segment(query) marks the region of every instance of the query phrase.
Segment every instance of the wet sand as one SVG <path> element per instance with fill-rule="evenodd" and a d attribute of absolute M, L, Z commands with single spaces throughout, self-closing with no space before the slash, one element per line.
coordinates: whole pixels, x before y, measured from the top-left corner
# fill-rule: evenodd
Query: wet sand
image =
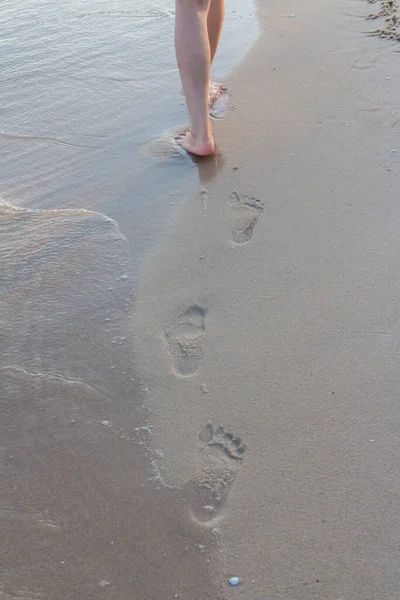
<path fill-rule="evenodd" d="M 1 558 L 0 597 L 9 600 L 16 598 L 151 598 L 171 597 L 177 592 L 199 599 L 214 595 L 207 563 L 216 552 L 218 537 L 206 535 L 181 518 L 185 508 L 182 491 L 161 485 L 148 443 L 152 432 L 141 386 L 136 376 L 131 324 L 135 286 L 131 274 L 129 245 L 115 222 L 101 215 L 81 210 L 35 211 L 13 209 L 3 205 L 0 209 L 0 231 L 2 243 L 1 283 L 1 340 L 0 499 Z"/>
<path fill-rule="evenodd" d="M 305 0 L 301 6 L 282 0 L 259 6 L 257 15 L 263 30 L 258 42 L 229 78 L 231 111 L 215 123 L 219 151 L 214 159 L 192 163 L 161 149 L 152 164 L 139 163 L 134 189 L 128 188 L 130 151 L 100 176 L 91 170 L 71 190 L 68 164 L 52 210 L 37 211 L 0 206 L 1 373 L 0 470 L 0 521 L 1 537 L 0 598 L 124 598 L 255 599 L 398 600 L 399 574 L 398 396 L 399 310 L 398 103 L 397 44 L 371 35 L 378 23 L 365 19 L 371 7 L 360 1 Z M 41 200 L 38 186 L 30 205 L 28 183 L 7 188 L 13 203 L 21 190 L 25 207 L 52 208 L 52 172 L 47 196 Z M 154 212 L 162 192 L 174 216 L 165 228 Z M 60 206 L 94 208 L 116 218 L 82 210 L 60 210 Z M 152 244 L 161 229 L 162 238 L 150 254 L 137 255 Z M 237 589 L 227 585 L 230 576 L 241 578 Z M 129 209 L 137 194 L 142 202 Z"/>
<path fill-rule="evenodd" d="M 155 448 L 162 450 L 163 459 L 157 460 L 164 482 L 187 490 L 190 518 L 201 527 L 221 530 L 224 552 L 219 580 L 225 583 L 224 597 L 290 599 L 398 599 L 399 585 L 399 404 L 399 230 L 398 100 L 398 45 L 372 36 L 377 24 L 365 19 L 369 8 L 364 2 L 303 2 L 300 7 L 287 0 L 260 5 L 257 13 L 264 30 L 259 41 L 230 79 L 233 111 L 215 126 L 221 165 L 214 179 L 203 177 L 211 161 L 198 163 L 201 183 L 184 204 L 156 250 L 142 262 L 135 333 L 138 369 L 147 384 Z M 239 576 L 242 582 L 233 592 L 226 583 L 229 576 Z M 197 447 L 197 459 L 189 460 Z"/>

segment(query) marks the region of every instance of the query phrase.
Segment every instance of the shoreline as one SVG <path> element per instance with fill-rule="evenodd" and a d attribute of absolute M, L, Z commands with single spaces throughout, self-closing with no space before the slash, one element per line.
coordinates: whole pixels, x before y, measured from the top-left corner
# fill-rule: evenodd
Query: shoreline
<path fill-rule="evenodd" d="M 37 113 L 30 114 L 29 131 L 8 136 L 8 126 L 19 120 L 11 118 L 2 139 L 7 155 L 0 208 L 2 297 L 0 318 L 1 350 L 0 378 L 5 397 L 1 422 L 2 440 L 10 455 L 1 457 L 0 479 L 7 482 L 0 497 L 0 526 L 4 556 L 0 577 L 0 596 L 7 600 L 21 593 L 54 599 L 94 594 L 97 598 L 140 598 L 144 592 L 149 600 L 165 597 L 215 598 L 221 582 L 214 583 L 209 563 L 219 564 L 220 537 L 181 518 L 188 511 L 183 490 L 162 485 L 149 442 L 152 432 L 151 419 L 142 385 L 135 371 L 136 356 L 130 328 L 135 319 L 136 257 L 151 245 L 174 209 L 168 204 L 179 203 L 182 189 L 165 205 L 166 189 L 175 189 L 177 180 L 189 191 L 196 169 L 168 148 L 168 155 L 144 160 L 132 171 L 132 149 L 130 136 L 120 145 L 121 128 L 114 119 L 110 137 L 106 118 L 105 136 L 90 133 L 90 118 L 74 136 L 74 127 L 63 130 L 57 121 L 44 136 Z M 118 93 L 132 84 L 128 73 L 105 70 L 99 82 L 91 70 L 87 80 L 73 79 L 73 95 L 80 90 L 82 99 L 108 81 Z M 183 115 L 178 96 L 168 115 Z M 84 18 L 103 24 L 94 13 Z M 140 200 L 132 205 L 133 190 Z M 68 89 L 68 77 L 62 78 L 62 85 Z M 231 59 L 228 55 L 219 65 L 228 64 Z M 42 22 L 33 22 L 32 33 Z M 11 177 L 15 167 L 19 181 Z M 79 23 L 79 15 L 73 15 L 74 24 Z M 80 160 L 87 169 L 76 168 Z M 16 197 L 20 206 L 11 206 Z M 111 10 L 104 20 L 112 19 Z"/>

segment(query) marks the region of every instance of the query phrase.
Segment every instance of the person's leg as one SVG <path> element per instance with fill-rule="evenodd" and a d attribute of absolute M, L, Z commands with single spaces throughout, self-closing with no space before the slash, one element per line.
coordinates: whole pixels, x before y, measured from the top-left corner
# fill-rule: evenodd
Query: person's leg
<path fill-rule="evenodd" d="M 208 36 L 207 19 L 211 0 L 176 0 L 175 33 L 175 44 L 178 66 L 189 113 L 190 125 L 190 130 L 180 141 L 183 148 L 192 153 L 202 156 L 214 153 L 214 143 L 212 129 L 208 111 L 209 98 L 208 100 L 211 58 L 210 42 Z"/>
<path fill-rule="evenodd" d="M 211 0 L 207 21 L 208 34 L 210 47 L 211 59 L 212 64 L 217 49 L 221 34 L 224 19 L 225 9 L 225 0 Z M 209 105 L 213 104 L 220 94 L 222 90 L 221 84 L 214 82 L 210 82 L 209 91 Z"/>
<path fill-rule="evenodd" d="M 217 49 L 221 34 L 224 19 L 225 9 L 225 0 L 211 0 L 211 1 L 208 13 L 207 22 L 208 34 L 210 47 L 211 59 L 212 64 Z"/>

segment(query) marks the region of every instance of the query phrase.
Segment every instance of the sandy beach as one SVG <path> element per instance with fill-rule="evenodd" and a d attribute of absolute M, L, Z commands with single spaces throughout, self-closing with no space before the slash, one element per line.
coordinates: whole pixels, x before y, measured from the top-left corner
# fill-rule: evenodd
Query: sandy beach
<path fill-rule="evenodd" d="M 368 6 L 355 0 L 349 3 L 303 2 L 300 8 L 287 1 L 259 6 L 258 17 L 264 28 L 258 43 L 233 74 L 229 83 L 234 109 L 215 129 L 224 164 L 215 177 L 193 191 L 152 256 L 143 262 L 140 274 L 137 326 L 138 367 L 147 383 L 154 443 L 164 456 L 158 462 L 164 482 L 187 490 L 188 517 L 211 531 L 220 530 L 224 556 L 219 582 L 238 575 L 242 583 L 233 592 L 227 584 L 222 597 L 286 599 L 396 599 L 399 593 L 398 400 L 399 305 L 398 108 L 397 46 L 368 35 Z"/>
<path fill-rule="evenodd" d="M 398 600 L 400 587 L 399 388 L 400 313 L 399 100 L 397 5 L 384 2 L 309 0 L 270 0 L 255 7 L 260 36 L 224 82 L 229 90 L 226 112 L 214 122 L 217 145 L 216 157 L 195 161 L 166 149 L 166 129 L 140 142 L 133 187 L 129 182 L 129 139 L 112 146 L 100 176 L 80 175 L 73 189 L 67 175 L 79 161 L 79 150 L 63 158 L 62 184 L 54 194 L 50 169 L 43 178 L 50 184 L 43 199 L 33 183 L 31 200 L 27 176 L 14 186 L 9 166 L 0 204 L 0 350 L 1 412 L 0 425 L 0 600 L 81 598 L 153 600 Z M 50 150 L 41 144 L 39 164 Z M 229 586 L 230 577 L 239 577 L 239 586 Z M 88 193 L 79 198 L 80 185 Z"/>

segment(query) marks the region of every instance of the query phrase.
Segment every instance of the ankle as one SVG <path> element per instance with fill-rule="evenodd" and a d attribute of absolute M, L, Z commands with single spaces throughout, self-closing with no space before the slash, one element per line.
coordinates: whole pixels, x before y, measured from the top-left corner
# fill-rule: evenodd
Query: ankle
<path fill-rule="evenodd" d="M 206 123 L 208 124 L 201 126 L 203 127 L 198 127 L 192 126 L 190 130 L 193 138 L 200 141 L 205 142 L 213 141 L 213 134 L 212 127 L 210 122 Z"/>

